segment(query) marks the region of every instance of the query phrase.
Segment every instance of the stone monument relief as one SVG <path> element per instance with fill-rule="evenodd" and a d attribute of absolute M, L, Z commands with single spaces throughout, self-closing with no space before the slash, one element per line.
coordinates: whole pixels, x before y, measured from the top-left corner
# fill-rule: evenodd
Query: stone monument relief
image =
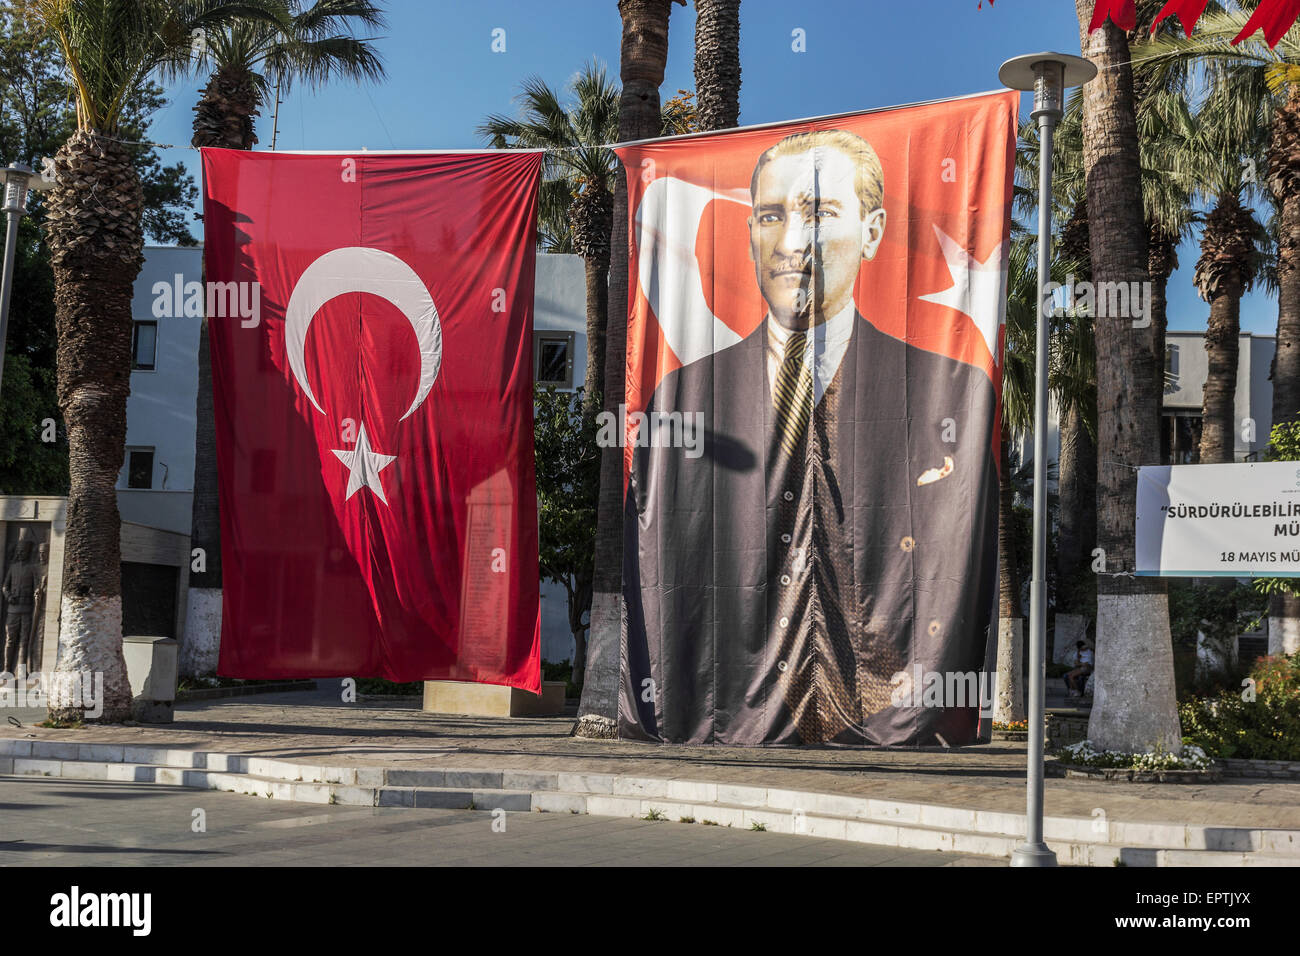
<path fill-rule="evenodd" d="M 0 670 L 9 674 L 32 673 L 40 670 L 42 651 L 41 642 L 48 584 L 49 527 L 42 523 L 9 522 L 4 566 L 0 578 L 0 619 L 3 623 L 3 657 Z"/>

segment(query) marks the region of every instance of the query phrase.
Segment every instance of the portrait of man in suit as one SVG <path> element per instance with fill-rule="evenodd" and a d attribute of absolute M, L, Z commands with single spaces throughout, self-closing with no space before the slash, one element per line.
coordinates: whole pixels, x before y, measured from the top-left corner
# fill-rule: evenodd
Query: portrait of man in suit
<path fill-rule="evenodd" d="M 978 672 L 983 669 L 996 589 L 996 477 L 991 450 L 994 386 L 983 370 L 886 335 L 872 324 L 871 290 L 859 284 L 862 264 L 875 258 L 891 225 L 885 206 L 885 173 L 871 144 L 853 132 L 829 128 L 787 136 L 759 154 L 750 183 L 749 252 L 767 314 L 743 340 L 666 374 L 656 388 L 647 412 L 703 416 L 703 455 L 648 440 L 635 446 L 625 505 L 626 674 L 620 701 L 620 735 L 685 743 L 735 744 L 957 744 L 974 739 L 978 705 L 897 706 L 890 696 L 916 672 Z"/>

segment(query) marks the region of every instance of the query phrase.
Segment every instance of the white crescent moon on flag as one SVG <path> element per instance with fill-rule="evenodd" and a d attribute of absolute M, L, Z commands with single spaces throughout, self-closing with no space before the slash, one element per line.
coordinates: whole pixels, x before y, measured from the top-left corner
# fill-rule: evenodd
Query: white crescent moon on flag
<path fill-rule="evenodd" d="M 744 197 L 719 192 L 668 176 L 655 178 L 647 187 L 635 213 L 638 247 L 638 283 L 657 319 L 667 343 L 679 360 L 685 365 L 739 341 L 742 337 L 714 315 L 708 306 L 696 251 L 696 240 L 704 211 L 713 200 L 734 202 L 749 207 L 748 190 L 740 190 Z"/>
<path fill-rule="evenodd" d="M 354 292 L 372 293 L 392 303 L 409 321 L 415 333 L 421 357 L 419 386 L 413 402 L 399 421 L 409 417 L 426 399 L 439 372 L 442 354 L 441 326 L 437 310 L 428 289 L 411 267 L 398 257 L 382 250 L 365 247 L 344 247 L 324 254 L 311 263 L 298 279 L 286 308 L 285 341 L 288 360 L 296 381 L 318 411 L 324 412 L 308 383 L 305 359 L 305 342 L 310 324 L 321 307 L 337 296 Z"/>

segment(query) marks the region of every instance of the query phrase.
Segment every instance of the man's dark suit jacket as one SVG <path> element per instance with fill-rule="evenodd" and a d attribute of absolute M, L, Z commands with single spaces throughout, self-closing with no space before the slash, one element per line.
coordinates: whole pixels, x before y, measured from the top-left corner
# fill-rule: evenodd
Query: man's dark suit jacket
<path fill-rule="evenodd" d="M 739 343 L 670 373 L 660 383 L 646 412 L 704 413 L 703 455 L 691 458 L 684 447 L 636 447 L 625 505 L 624 577 L 627 618 L 619 712 L 620 736 L 681 743 L 735 745 L 802 743 L 781 688 L 777 642 L 770 637 L 771 608 L 783 553 L 771 516 L 780 494 L 768 478 L 773 406 L 767 370 L 767 321 Z M 856 315 L 848 346 L 828 395 L 838 431 L 830 494 L 851 573 L 837 582 L 860 672 L 887 682 L 897 670 L 980 672 L 985 668 L 987 642 L 996 631 L 997 537 L 997 481 L 991 445 L 995 402 L 992 384 L 981 369 L 901 343 Z M 976 707 L 899 707 L 880 700 L 878 691 L 861 710 L 862 721 L 829 742 L 844 744 L 962 744 L 976 738 Z M 954 461 L 950 475 L 918 485 L 924 471 L 943 468 L 947 456 Z"/>

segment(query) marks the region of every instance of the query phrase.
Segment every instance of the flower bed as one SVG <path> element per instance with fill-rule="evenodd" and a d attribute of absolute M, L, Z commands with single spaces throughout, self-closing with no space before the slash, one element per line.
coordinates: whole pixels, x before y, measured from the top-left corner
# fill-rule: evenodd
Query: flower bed
<path fill-rule="evenodd" d="M 1099 751 L 1086 740 L 1060 749 L 1054 769 L 1067 777 L 1084 777 L 1112 781 L 1168 783 L 1197 783 L 1222 779 L 1222 770 L 1214 765 L 1204 750 L 1193 744 L 1184 745 L 1181 756 L 1163 751 L 1132 753 L 1111 750 Z"/>
<path fill-rule="evenodd" d="M 1142 753 L 1129 753 L 1111 750 L 1099 751 L 1087 740 L 1063 747 L 1058 754 L 1058 759 L 1061 763 L 1077 767 L 1085 767 L 1097 769 L 1124 769 L 1144 771 L 1183 770 L 1203 770 L 1211 767 L 1211 760 L 1201 747 L 1190 744 L 1183 746 L 1181 756 L 1160 750 Z"/>

